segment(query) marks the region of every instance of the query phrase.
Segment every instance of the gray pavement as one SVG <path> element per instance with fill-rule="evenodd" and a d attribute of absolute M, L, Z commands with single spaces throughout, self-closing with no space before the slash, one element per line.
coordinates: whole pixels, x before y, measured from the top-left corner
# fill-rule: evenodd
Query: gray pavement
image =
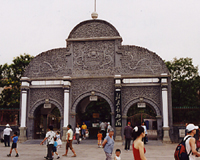
<path fill-rule="evenodd" d="M 44 160 L 44 158 L 43 158 L 46 154 L 46 146 L 44 145 L 40 145 L 38 144 L 42 141 L 40 140 L 34 140 L 30 141 L 30 140 L 23 143 L 18 143 L 18 151 L 20 156 L 19 157 L 15 157 L 15 152 L 13 149 L 13 153 L 11 157 L 7 157 L 8 152 L 9 154 L 10 148 L 8 147 L 4 147 L 3 143 L 0 144 L 0 160 L 35 160 L 35 159 L 40 160 Z M 62 156 L 65 152 L 65 143 L 63 143 L 62 147 L 58 149 L 58 152 L 61 158 L 59 159 L 64 160 L 68 160 L 66 159 L 73 160 L 73 159 L 80 160 L 105 160 L 105 155 L 103 149 L 97 147 L 97 140 L 85 140 L 80 144 L 73 144 L 73 146 L 77 155 L 77 157 L 70 157 L 74 154 L 69 150 L 67 158 Z M 177 144 L 164 144 L 160 141 L 149 141 L 149 142 L 145 147 L 147 151 L 146 154 L 147 160 L 174 160 L 173 155 Z M 134 158 L 133 159 L 132 146 L 130 151 L 125 151 L 122 142 L 115 142 L 114 149 L 118 148 L 122 150 L 121 156 L 122 160 L 133 160 Z M 112 156 L 114 160 L 114 152 Z"/>

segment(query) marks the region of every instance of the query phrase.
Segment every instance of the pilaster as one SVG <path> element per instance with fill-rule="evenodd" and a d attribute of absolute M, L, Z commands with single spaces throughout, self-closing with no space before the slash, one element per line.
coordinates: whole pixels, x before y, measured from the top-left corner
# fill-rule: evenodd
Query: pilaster
<path fill-rule="evenodd" d="M 163 122 L 163 142 L 166 143 L 171 143 L 170 137 L 169 136 L 169 132 L 170 128 L 169 125 L 169 121 L 168 116 L 169 118 L 168 111 L 168 85 L 167 80 L 169 79 L 165 78 L 161 78 L 162 94 L 162 106 Z"/>
<path fill-rule="evenodd" d="M 26 121 L 27 115 L 27 108 L 28 94 L 29 86 L 30 88 L 29 78 L 25 77 L 22 77 L 21 80 L 21 99 L 20 106 L 21 104 L 20 120 L 20 128 L 19 126 L 20 132 L 19 141 L 22 142 L 26 141 L 27 139 L 26 131 L 27 131 Z"/>
<path fill-rule="evenodd" d="M 122 111 L 121 104 L 121 75 L 115 75 L 115 98 L 114 96 L 115 100 L 114 98 L 115 106 L 115 125 L 116 135 L 115 140 L 118 141 L 122 141 L 122 113 L 121 109 Z"/>

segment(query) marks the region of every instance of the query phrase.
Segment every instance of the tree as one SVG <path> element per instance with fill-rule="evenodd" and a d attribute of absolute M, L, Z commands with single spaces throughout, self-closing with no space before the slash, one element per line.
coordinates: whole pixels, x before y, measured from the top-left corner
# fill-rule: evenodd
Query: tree
<path fill-rule="evenodd" d="M 198 77 L 198 67 L 193 65 L 192 62 L 192 58 L 179 58 L 181 59 L 174 58 L 173 61 L 166 61 L 165 63 L 167 66 L 170 72 L 172 77 L 172 81 L 181 81 L 188 80 Z"/>
<path fill-rule="evenodd" d="M 192 112 L 197 112 L 191 109 L 199 106 L 199 99 L 198 92 L 200 88 L 199 87 L 200 82 L 198 72 L 198 67 L 193 65 L 192 60 L 191 58 L 179 58 L 181 59 L 174 58 L 173 61 L 167 61 L 166 64 L 171 74 L 171 78 L 172 80 L 171 84 L 172 88 L 172 105 L 174 109 L 177 108 L 189 108 L 186 110 L 182 110 L 180 111 L 174 110 L 174 120 L 182 120 L 187 118 Z M 193 122 L 193 119 L 189 119 L 192 120 Z"/>
<path fill-rule="evenodd" d="M 0 95 L 0 107 L 3 108 L 19 108 L 20 98 L 20 85 L 21 87 L 20 79 L 25 71 L 26 65 L 27 67 L 31 60 L 34 57 L 27 54 L 23 54 L 25 55 L 21 55 L 15 58 L 14 59 L 11 65 L 5 64 L 0 66 L 0 76 L 1 80 L 0 87 L 3 87 L 4 89 Z"/>

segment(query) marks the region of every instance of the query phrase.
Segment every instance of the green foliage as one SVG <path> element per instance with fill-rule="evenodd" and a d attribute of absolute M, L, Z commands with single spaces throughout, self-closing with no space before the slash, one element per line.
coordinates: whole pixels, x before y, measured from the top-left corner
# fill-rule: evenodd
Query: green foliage
<path fill-rule="evenodd" d="M 198 73 L 198 67 L 193 65 L 192 60 L 191 58 L 179 58 L 181 59 L 174 58 L 173 61 L 167 61 L 166 64 L 171 74 L 172 78 L 171 86 L 172 88 L 172 105 L 174 108 L 181 107 L 186 107 L 190 106 L 192 107 L 196 107 L 200 105 L 199 101 L 199 97 L 198 95 L 200 87 L 200 79 Z M 183 110 L 179 112 L 177 110 L 173 110 L 174 119 L 173 117 L 174 122 L 185 121 L 191 121 L 195 120 L 188 116 L 194 112 L 191 110 Z"/>
<path fill-rule="evenodd" d="M 22 76 L 25 70 L 26 66 L 30 63 L 31 59 L 34 57 L 27 54 L 23 54 L 25 55 L 21 55 L 13 59 L 13 61 L 11 65 L 6 64 L 2 65 L 0 65 L 0 87 L 4 88 L 1 94 L 0 95 L 0 108 L 19 108 L 20 98 L 20 85 L 21 87 L 20 79 Z"/>
<path fill-rule="evenodd" d="M 182 81 L 192 79 L 198 76 L 198 67 L 193 65 L 192 62 L 192 58 L 179 58 L 181 59 L 174 58 L 173 61 L 166 61 L 165 63 L 167 66 L 170 72 L 172 77 L 172 81 Z"/>

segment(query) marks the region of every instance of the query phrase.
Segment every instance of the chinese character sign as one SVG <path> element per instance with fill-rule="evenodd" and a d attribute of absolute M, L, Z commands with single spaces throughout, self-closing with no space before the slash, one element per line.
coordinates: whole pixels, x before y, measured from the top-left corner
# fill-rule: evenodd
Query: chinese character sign
<path fill-rule="evenodd" d="M 121 108 L 121 91 L 115 91 L 115 127 L 122 127 L 122 123 Z"/>

